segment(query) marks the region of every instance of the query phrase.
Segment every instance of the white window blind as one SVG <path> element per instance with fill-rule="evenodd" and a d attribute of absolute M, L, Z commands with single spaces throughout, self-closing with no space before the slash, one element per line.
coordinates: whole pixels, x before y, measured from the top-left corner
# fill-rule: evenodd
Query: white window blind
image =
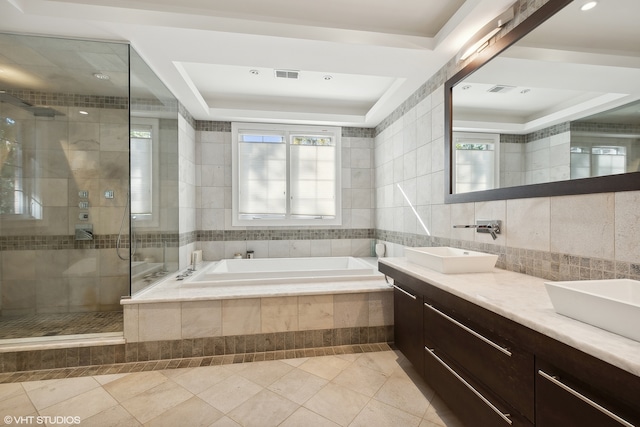
<path fill-rule="evenodd" d="M 153 130 L 151 125 L 137 125 L 131 129 L 130 147 L 131 165 L 131 213 L 141 215 L 151 215 L 153 208 L 153 174 L 152 170 L 153 158 Z"/>
<path fill-rule="evenodd" d="M 286 143 L 284 135 L 258 135 L 250 133 L 240 133 L 238 144 L 238 172 L 239 176 L 238 197 L 239 214 L 247 218 L 272 216 L 277 217 L 284 217 L 286 213 Z"/>
<path fill-rule="evenodd" d="M 340 197 L 341 193 L 340 166 L 340 129 L 303 126 L 234 123 L 232 129 L 234 137 L 233 154 L 233 208 L 232 225 L 336 225 L 341 223 Z"/>
<path fill-rule="evenodd" d="M 303 217 L 309 216 L 313 217 L 334 216 L 336 212 L 335 200 L 336 192 L 336 176 L 335 165 L 336 159 L 335 144 L 332 138 L 298 135 L 292 137 L 292 144 L 290 148 L 291 164 L 291 215 Z"/>

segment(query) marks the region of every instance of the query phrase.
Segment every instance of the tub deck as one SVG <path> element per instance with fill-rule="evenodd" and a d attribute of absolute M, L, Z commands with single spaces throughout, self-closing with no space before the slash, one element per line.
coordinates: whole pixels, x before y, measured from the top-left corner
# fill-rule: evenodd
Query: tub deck
<path fill-rule="evenodd" d="M 368 272 L 359 276 L 353 275 L 340 276 L 336 277 L 330 275 L 303 277 L 285 277 L 281 278 L 267 277 L 263 279 L 246 279 L 230 280 L 226 277 L 220 276 L 224 281 L 223 286 L 214 282 L 208 272 L 214 262 L 205 262 L 194 275 L 183 280 L 178 280 L 178 276 L 184 272 L 175 273 L 166 279 L 132 297 L 121 301 L 122 305 L 133 304 L 227 299 L 266 297 L 356 293 L 383 291 L 389 291 L 393 288 L 385 280 L 384 275 L 378 272 Z M 358 258 L 376 267 L 377 259 L 373 258 Z"/>

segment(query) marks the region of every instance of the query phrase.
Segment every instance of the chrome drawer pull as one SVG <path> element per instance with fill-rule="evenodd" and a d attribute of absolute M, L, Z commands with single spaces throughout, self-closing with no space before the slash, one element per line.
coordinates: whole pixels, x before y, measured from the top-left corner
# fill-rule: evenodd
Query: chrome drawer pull
<path fill-rule="evenodd" d="M 456 372 L 450 367 L 441 359 L 436 355 L 434 350 L 426 347 L 425 348 L 435 359 L 437 361 L 453 375 L 461 382 L 472 392 L 486 404 L 491 409 L 498 415 L 506 422 L 510 425 L 512 424 L 512 420 L 509 418 L 511 414 L 506 414 L 501 411 L 487 399 Z"/>
<path fill-rule="evenodd" d="M 454 319 L 427 303 L 424 303 L 424 305 L 438 314 L 474 336 L 510 357 L 512 356 L 512 353 L 507 349 L 497 344 Z"/>
<path fill-rule="evenodd" d="M 418 298 L 414 295 L 413 295 L 410 293 L 399 287 L 394 284 L 392 284 L 393 287 L 403 293 L 415 300 Z"/>
<path fill-rule="evenodd" d="M 613 419 L 618 422 L 622 425 L 628 427 L 635 427 L 634 425 L 628 422 L 612 412 L 588 398 L 566 385 L 553 376 L 548 374 L 541 370 L 538 370 L 538 374 L 552 383 L 557 386 L 561 388 L 597 410 Z"/>

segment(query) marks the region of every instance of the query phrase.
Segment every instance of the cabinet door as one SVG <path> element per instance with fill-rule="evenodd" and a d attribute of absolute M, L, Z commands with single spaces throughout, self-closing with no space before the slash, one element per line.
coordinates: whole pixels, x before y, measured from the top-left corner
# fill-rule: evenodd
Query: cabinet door
<path fill-rule="evenodd" d="M 409 288 L 397 282 L 394 285 L 394 341 L 396 346 L 414 366 L 421 376 L 423 372 L 423 353 L 422 334 L 423 320 L 422 297 Z"/>
<path fill-rule="evenodd" d="M 536 361 L 536 426 L 543 427 L 629 427 L 640 426 L 639 408 L 629 408 L 608 396 L 600 394 L 583 383 L 576 380 L 547 363 L 540 361 Z"/>

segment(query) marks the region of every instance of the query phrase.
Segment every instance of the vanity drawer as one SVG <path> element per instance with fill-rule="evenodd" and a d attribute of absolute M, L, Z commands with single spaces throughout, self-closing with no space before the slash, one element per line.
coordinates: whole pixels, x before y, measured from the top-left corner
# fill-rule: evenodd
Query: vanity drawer
<path fill-rule="evenodd" d="M 445 355 L 432 348 L 425 347 L 424 366 L 424 375 L 430 385 L 461 420 L 464 425 L 479 427 L 498 427 L 502 426 L 525 427 L 532 427 L 533 423 L 501 399 L 494 393 L 482 384 L 469 377 L 457 364 Z"/>
<path fill-rule="evenodd" d="M 482 328 L 478 322 L 472 323 L 453 314 L 428 300 L 424 301 L 424 336 L 425 346 L 453 361 L 457 365 L 462 366 L 469 375 L 494 393 L 502 397 L 506 402 L 529 420 L 534 421 L 534 355 L 519 349 L 503 338 Z"/>

